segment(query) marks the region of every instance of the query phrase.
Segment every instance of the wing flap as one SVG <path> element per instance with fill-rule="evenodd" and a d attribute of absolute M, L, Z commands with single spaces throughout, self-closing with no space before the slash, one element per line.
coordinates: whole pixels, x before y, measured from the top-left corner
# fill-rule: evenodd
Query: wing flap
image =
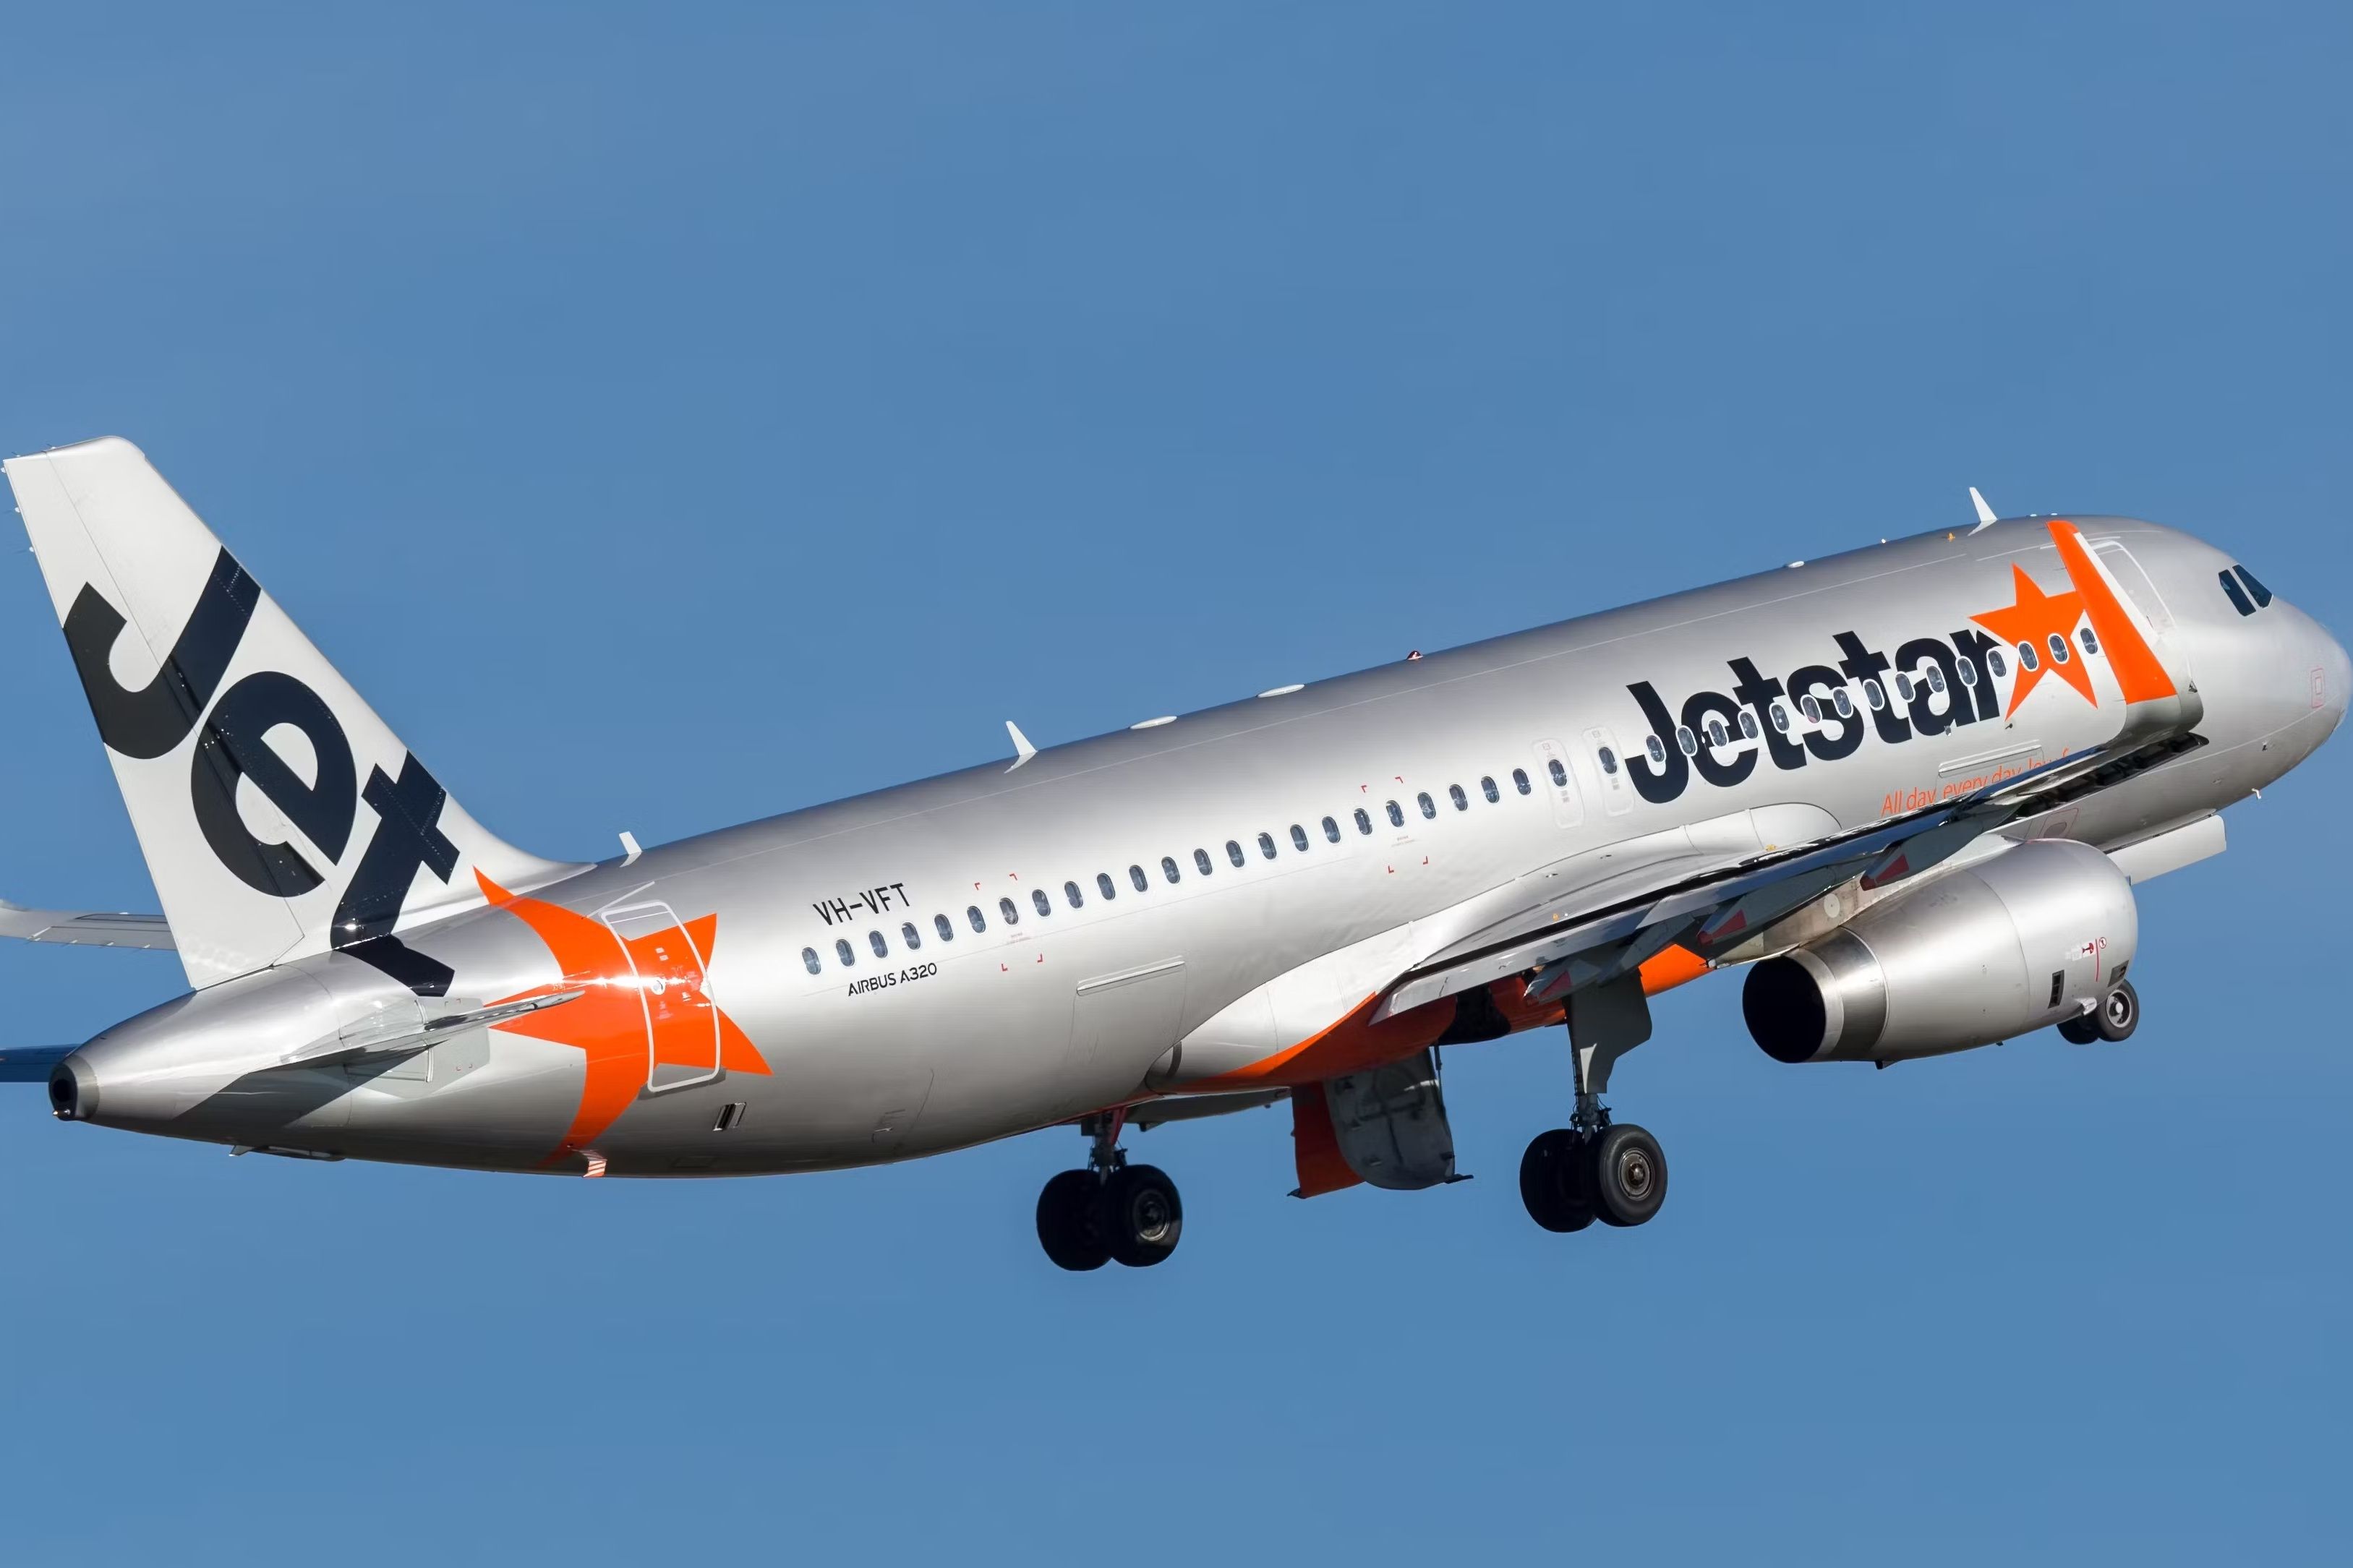
<path fill-rule="evenodd" d="M 2203 715 L 2193 694 L 2181 699 L 2138 705 L 2115 740 L 1947 802 L 1801 847 L 1725 860 L 1695 871 L 1688 858 L 1672 857 L 1590 883 L 1573 896 L 1533 907 L 1424 962 L 1390 988 L 1375 1013 L 1376 1022 L 1509 976 L 1534 972 L 1528 995 L 1536 1002 L 1621 973 L 1677 942 L 1713 960 L 1849 879 L 1862 878 L 1873 889 L 1930 870 L 1991 831 L 2116 784 L 2205 743 L 2185 728 Z"/>

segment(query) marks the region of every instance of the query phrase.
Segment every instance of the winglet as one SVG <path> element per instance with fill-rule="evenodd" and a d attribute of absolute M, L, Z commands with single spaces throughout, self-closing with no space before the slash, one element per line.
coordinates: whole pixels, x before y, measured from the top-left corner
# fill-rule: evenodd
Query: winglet
<path fill-rule="evenodd" d="M 1007 720 L 1006 727 L 1017 751 L 1017 757 L 1012 766 L 1005 771 L 1009 772 L 1024 764 L 1037 753 L 1037 749 L 1012 721 Z"/>
<path fill-rule="evenodd" d="M 1997 514 L 1976 487 L 1970 486 L 1968 492 L 1978 521 L 1977 529 L 1981 529 L 1998 521 Z"/>

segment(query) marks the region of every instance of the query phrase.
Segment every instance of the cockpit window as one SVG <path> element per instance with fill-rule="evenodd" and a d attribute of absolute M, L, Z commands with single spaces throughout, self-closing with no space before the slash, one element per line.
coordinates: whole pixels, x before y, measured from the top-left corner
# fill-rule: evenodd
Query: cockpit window
<path fill-rule="evenodd" d="M 2240 615 L 2243 616 L 2254 614 L 2254 606 L 2249 600 L 2245 592 L 2231 571 L 2225 570 L 2218 574 L 2221 588 Z"/>
<path fill-rule="evenodd" d="M 2236 573 L 2258 608 L 2266 607 L 2272 603 L 2274 595 L 2271 591 L 2255 577 L 2243 564 L 2235 566 Z"/>

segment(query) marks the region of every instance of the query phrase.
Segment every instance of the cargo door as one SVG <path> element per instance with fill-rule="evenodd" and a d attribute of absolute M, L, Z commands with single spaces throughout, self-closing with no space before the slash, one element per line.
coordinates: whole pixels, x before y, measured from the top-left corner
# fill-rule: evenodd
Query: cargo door
<path fill-rule="evenodd" d="M 1115 1094 L 1140 1084 L 1155 1062 L 1178 1044 L 1186 987 L 1185 961 L 1179 956 L 1080 982 L 1075 993 L 1070 1044 L 1062 1063 L 1055 1100 L 1062 1112 L 1093 1110 L 1103 1093 Z"/>

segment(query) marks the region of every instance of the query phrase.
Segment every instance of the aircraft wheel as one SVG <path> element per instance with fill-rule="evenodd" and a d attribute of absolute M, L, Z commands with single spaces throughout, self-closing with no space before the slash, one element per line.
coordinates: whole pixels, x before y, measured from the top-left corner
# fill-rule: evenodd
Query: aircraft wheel
<path fill-rule="evenodd" d="M 2137 1028 L 2139 1011 L 2137 994 L 2129 981 L 2120 981 L 2104 1000 L 2095 1016 L 2098 1038 L 2114 1044 L 2128 1039 Z"/>
<path fill-rule="evenodd" d="M 1159 1169 L 1147 1165 L 1131 1165 L 1113 1170 L 1103 1190 L 1103 1225 L 1110 1256 L 1124 1265 L 1139 1268 L 1163 1262 L 1175 1250 L 1182 1231 L 1182 1205 L 1175 1184 Z"/>
<path fill-rule="evenodd" d="M 1064 1270 L 1085 1271 L 1102 1268 L 1112 1257 L 1103 1203 L 1103 1185 L 1091 1170 L 1071 1170 L 1057 1174 L 1045 1184 L 1038 1200 L 1036 1219 L 1039 1239 L 1050 1260 Z"/>
<path fill-rule="evenodd" d="M 1595 1218 L 1585 1140 L 1570 1129 L 1556 1129 L 1539 1134 L 1526 1148 L 1520 1169 L 1520 1189 L 1528 1214 L 1542 1228 L 1556 1233 L 1570 1233 L 1588 1227 Z"/>
<path fill-rule="evenodd" d="M 1667 1191 L 1667 1166 L 1658 1142 L 1645 1130 L 1633 1124 L 1618 1124 L 1604 1128 L 1590 1146 L 1591 1175 L 1594 1212 L 1605 1224 L 1623 1227 L 1641 1225 L 1658 1214 Z"/>
<path fill-rule="evenodd" d="M 2073 1044 L 2086 1046 L 2101 1040 L 2099 1015 L 2095 1013 L 2082 1015 L 2061 1021 L 2056 1026 L 2063 1038 Z"/>

